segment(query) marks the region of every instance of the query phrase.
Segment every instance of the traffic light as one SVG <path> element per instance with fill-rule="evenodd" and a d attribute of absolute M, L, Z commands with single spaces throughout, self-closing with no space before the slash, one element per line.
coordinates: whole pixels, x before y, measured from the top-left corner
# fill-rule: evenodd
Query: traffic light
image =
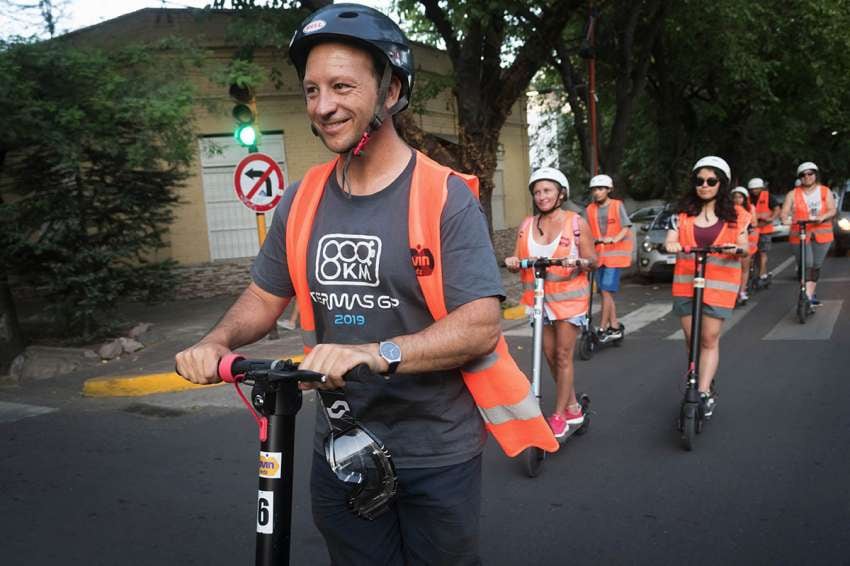
<path fill-rule="evenodd" d="M 235 104 L 232 111 L 232 115 L 236 122 L 236 126 L 234 132 L 234 137 L 239 144 L 245 147 L 255 150 L 260 136 L 258 132 L 256 103 L 253 90 L 249 87 L 243 86 L 235 83 L 230 85 L 229 93 Z"/>

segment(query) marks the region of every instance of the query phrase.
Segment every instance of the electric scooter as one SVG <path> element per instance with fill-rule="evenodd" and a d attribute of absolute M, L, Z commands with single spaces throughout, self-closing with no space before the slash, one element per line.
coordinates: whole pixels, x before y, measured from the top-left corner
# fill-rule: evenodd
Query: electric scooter
<path fill-rule="evenodd" d="M 582 333 L 579 339 L 578 352 L 580 359 L 586 361 L 590 360 L 598 349 L 603 346 L 611 345 L 620 346 L 625 335 L 625 326 L 620 323 L 623 335 L 616 339 L 612 340 L 602 341 L 600 333 L 594 327 L 592 323 L 592 315 L 593 299 L 596 289 L 596 281 L 595 276 L 596 270 L 591 270 L 588 275 L 590 286 L 590 297 L 589 301 L 587 319 L 582 329 Z M 596 239 L 595 244 L 605 244 L 601 241 Z"/>
<path fill-rule="evenodd" d="M 575 265 L 576 260 L 571 258 L 531 258 L 520 260 L 520 269 L 534 269 L 535 282 L 533 316 L 533 357 L 532 390 L 539 404 L 541 400 L 541 383 L 542 367 L 543 333 L 544 283 L 548 268 L 552 266 L 562 266 Z M 547 454 L 546 450 L 536 447 L 526 448 L 523 458 L 526 472 L 529 477 L 536 477 L 540 473 Z M 562 444 L 574 435 L 580 436 L 588 431 L 590 424 L 590 398 L 585 394 L 580 394 L 578 399 L 584 419 L 583 423 L 578 427 L 569 427 L 568 432 L 558 441 Z"/>
<path fill-rule="evenodd" d="M 725 247 L 711 246 L 709 247 L 688 247 L 683 249 L 683 253 L 695 255 L 695 272 L 693 282 L 693 300 L 688 365 L 684 397 L 681 404 L 678 422 L 678 429 L 681 434 L 681 440 L 684 448 L 690 452 L 693 448 L 696 435 L 702 432 L 704 425 L 707 420 L 700 399 L 700 394 L 698 389 L 699 377 L 699 367 L 701 348 L 701 332 L 703 308 L 703 299 L 705 284 L 705 272 L 708 255 L 712 253 L 719 253 L 730 254 L 730 249 Z M 716 378 L 712 381 L 711 390 L 711 395 L 716 396 Z M 742 254 L 743 250 L 736 248 L 736 254 Z"/>
<path fill-rule="evenodd" d="M 259 456 L 259 485 L 256 516 L 256 539 L 255 566 L 286 566 L 290 564 L 295 427 L 295 419 L 302 403 L 302 394 L 297 385 L 302 382 L 324 383 L 325 377 L 320 373 L 298 369 L 298 365 L 290 360 L 248 360 L 237 354 L 230 354 L 219 361 L 218 372 L 223 381 L 233 383 L 238 394 L 257 422 L 261 444 Z M 367 365 L 361 364 L 345 374 L 346 380 L 366 378 L 372 374 Z M 250 403 L 239 386 L 239 382 L 253 385 Z"/>
<path fill-rule="evenodd" d="M 800 228 L 800 257 L 798 271 L 799 271 L 800 285 L 797 301 L 796 310 L 796 315 L 800 324 L 805 324 L 809 315 L 815 314 L 812 306 L 806 290 L 806 280 L 805 276 L 806 272 L 806 244 L 808 240 L 808 234 L 806 229 L 806 225 L 816 223 L 812 220 L 800 220 L 795 222 Z"/>

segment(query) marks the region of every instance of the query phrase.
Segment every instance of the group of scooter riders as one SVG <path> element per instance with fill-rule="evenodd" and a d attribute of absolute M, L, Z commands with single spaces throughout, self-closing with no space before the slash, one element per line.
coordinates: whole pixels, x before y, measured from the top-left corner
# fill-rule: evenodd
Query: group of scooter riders
<path fill-rule="evenodd" d="M 336 158 L 307 170 L 303 178 L 287 187 L 269 233 L 251 270 L 252 282 L 207 336 L 176 355 L 176 371 L 198 385 L 221 381 L 220 361 L 233 358 L 233 350 L 263 338 L 293 298 L 298 302 L 306 354 L 299 369 L 321 375 L 321 382 L 301 383 L 301 389 L 343 390 L 346 398 L 318 408 L 310 485 L 313 520 L 325 539 L 332 565 L 419 564 L 478 565 L 483 449 L 489 432 L 509 457 L 531 447 L 555 452 L 556 439 L 584 420 L 573 388 L 573 352 L 590 296 L 587 273 L 595 270 L 603 300 L 599 341 L 621 339 L 624 331 L 613 304 L 621 269 L 629 264 L 633 243 L 623 203 L 611 198 L 612 178 L 599 174 L 591 182 L 594 201 L 583 216 L 560 208 L 570 193 L 564 173 L 550 168 L 535 171 L 529 184 L 539 213 L 521 224 L 515 253 L 505 264 L 516 271 L 519 257 L 570 255 L 573 267 L 552 268 L 545 283 L 547 325 L 544 346 L 558 390 L 554 413 L 546 421 L 525 377 L 513 361 L 501 331 L 501 301 L 505 294 L 474 178 L 438 164 L 409 146 L 396 131 L 393 117 L 409 105 L 416 69 L 408 40 L 395 22 L 377 10 L 356 4 L 331 4 L 311 14 L 300 24 L 289 46 L 289 57 L 298 74 L 310 129 Z M 671 253 L 705 242 L 728 246 L 729 253 L 712 259 L 706 282 L 704 340 L 706 347 L 700 390 L 706 392 L 718 359 L 717 337 L 738 296 L 742 268 L 735 248 L 746 248 L 750 213 L 731 204 L 729 166 L 719 157 L 706 157 L 693 167 L 692 184 L 666 242 Z M 802 188 L 786 199 L 782 215 L 828 221 L 835 208 L 830 192 L 817 189 L 817 168 L 809 162 L 799 169 Z M 342 408 L 372 440 L 361 446 L 347 446 L 351 458 L 339 462 L 327 417 L 338 417 Z M 693 279 L 686 253 L 679 254 L 673 288 L 674 302 L 686 332 Z M 812 298 L 827 233 L 817 224 L 809 269 Z M 351 380 L 351 371 L 365 366 L 369 377 Z M 385 463 L 378 470 L 368 465 L 369 454 Z M 757 198 L 756 215 L 767 223 L 763 204 Z M 382 505 L 362 508 L 363 496 Z M 529 305 L 533 294 L 526 288 L 522 301 Z"/>
<path fill-rule="evenodd" d="M 761 178 L 750 178 L 747 188 L 740 186 L 730 190 L 732 175 L 728 163 L 718 156 L 705 156 L 692 167 L 691 186 L 679 202 L 663 247 L 677 255 L 672 287 L 673 311 L 679 317 L 687 346 L 690 342 L 694 281 L 693 255 L 687 252 L 691 247 L 726 247 L 729 253 L 709 255 L 706 268 L 700 340 L 699 388 L 705 417 L 711 417 L 716 402 L 711 387 L 719 362 L 719 340 L 723 321 L 731 317 L 734 307 L 746 302 L 751 259 L 758 257 L 758 265 L 753 265 L 754 288 L 768 285 L 767 259 L 775 217 L 791 227 L 789 242 L 800 244 L 798 221 L 813 220 L 805 254 L 806 291 L 812 308 L 820 305 L 815 292 L 822 264 L 833 239 L 831 220 L 837 210 L 832 191 L 820 183 L 818 165 L 807 161 L 798 166 L 796 187 L 787 194 L 782 207 Z M 591 281 L 578 272 L 596 270 L 596 283 L 603 300 L 600 326 L 595 329 L 601 342 L 623 337 L 624 327 L 617 319 L 614 295 L 618 290 L 621 269 L 630 265 L 632 243 L 629 219 L 622 202 L 610 196 L 615 186 L 609 175 L 597 175 L 590 180 L 591 201 L 581 218 L 561 207 L 569 196 L 569 184 L 562 172 L 548 166 L 533 172 L 528 185 L 539 214 L 526 219 L 519 228 L 514 255 L 505 259 L 508 270 L 519 271 L 520 259 L 531 257 L 563 257 L 577 241 L 580 258 L 587 260 L 575 268 L 563 268 L 548 275 L 544 288 L 545 314 L 544 351 L 558 389 L 555 411 L 547 418 L 556 437 L 564 437 L 570 427 L 583 424 L 574 389 L 573 353 L 579 328 L 585 324 Z M 526 274 L 523 278 L 523 303 L 530 308 L 534 304 L 528 291 L 534 287 Z M 799 271 L 800 252 L 796 251 Z"/>

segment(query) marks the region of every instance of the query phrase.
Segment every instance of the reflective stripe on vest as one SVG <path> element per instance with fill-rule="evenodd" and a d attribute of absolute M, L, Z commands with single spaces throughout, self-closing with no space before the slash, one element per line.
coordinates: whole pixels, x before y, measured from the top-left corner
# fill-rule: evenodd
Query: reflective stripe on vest
<path fill-rule="evenodd" d="M 817 224 L 811 224 L 806 226 L 807 233 L 814 238 L 817 243 L 827 243 L 832 242 L 834 238 L 832 223 L 828 221 Z M 810 210 L 807 202 L 805 198 L 803 189 L 799 188 L 794 190 L 793 199 L 794 208 L 793 221 L 810 219 Z M 823 185 L 820 185 L 821 208 L 820 209 L 821 215 L 827 210 L 828 194 L 829 188 Z M 789 238 L 789 242 L 797 245 L 800 241 L 799 232 L 800 234 L 799 226 L 792 222 Z"/>
<path fill-rule="evenodd" d="M 751 256 L 756 253 L 758 247 L 759 235 L 759 231 L 757 225 L 757 220 L 756 209 L 751 203 L 749 206 L 750 222 L 748 230 L 749 255 Z"/>
<path fill-rule="evenodd" d="M 461 370 L 464 382 L 478 407 L 487 428 L 508 456 L 513 457 L 530 447 L 537 447 L 550 452 L 558 451 L 559 446 L 543 416 L 535 398 L 532 405 L 526 401 L 531 392 L 530 382 L 511 358 L 505 338 L 501 334 L 493 353 L 466 364 Z M 447 183 L 450 173 L 460 177 L 478 198 L 478 180 L 473 176 L 460 174 L 440 165 L 417 151 L 410 191 L 408 226 L 410 249 L 429 249 L 434 259 L 433 270 L 417 270 L 417 278 L 431 316 L 437 321 L 448 314 L 443 293 L 440 228 L 440 219 L 447 196 Z M 312 334 L 315 343 L 315 322 L 312 299 L 309 293 L 307 274 L 307 251 L 314 218 L 328 178 L 335 170 L 337 160 L 310 169 L 302 180 L 287 220 L 286 243 L 289 271 L 292 278 L 301 315 L 302 334 Z"/>
<path fill-rule="evenodd" d="M 739 258 L 726 254 L 709 254 L 706 261 L 704 303 L 712 306 L 724 308 L 734 308 L 737 299 L 741 276 L 741 263 Z M 691 298 L 693 294 L 693 288 L 695 272 L 695 254 L 678 253 L 674 272 L 672 291 L 673 296 Z M 736 244 L 738 234 L 748 221 L 749 214 L 738 206 L 738 216 L 735 223 L 725 223 L 712 245 L 717 246 Z M 696 247 L 694 228 L 695 217 L 690 217 L 682 212 L 678 217 L 679 243 L 684 247 Z"/>
<path fill-rule="evenodd" d="M 624 268 L 630 266 L 633 249 L 633 237 L 630 229 L 621 242 L 610 244 L 596 244 L 596 250 L 600 266 Z M 598 220 L 598 205 L 594 203 L 589 204 L 586 209 L 588 220 L 595 241 L 608 237 L 613 238 L 623 229 L 620 213 L 621 200 L 609 199 L 607 224 L 605 234 L 600 232 Z"/>
<path fill-rule="evenodd" d="M 769 205 L 770 194 L 766 189 L 762 189 L 759 195 L 756 206 L 756 213 L 761 214 L 772 213 L 772 210 Z M 774 232 L 774 227 L 772 221 L 766 225 L 758 227 L 759 234 L 770 234 Z"/>
<path fill-rule="evenodd" d="M 556 320 L 566 320 L 586 313 L 589 305 L 589 280 L 579 268 L 551 267 L 547 271 L 547 276 L 544 282 L 544 303 L 548 306 Z M 580 225 L 578 214 L 567 210 L 565 224 L 558 245 L 552 257 L 569 257 L 574 244 L 577 252 L 579 246 L 578 237 L 573 231 Z M 529 257 L 529 240 L 535 217 L 528 217 L 522 223 L 517 235 L 516 254 L 521 259 Z M 529 307 L 534 306 L 534 278 L 533 269 L 522 269 L 520 275 L 523 291 L 520 302 Z"/>

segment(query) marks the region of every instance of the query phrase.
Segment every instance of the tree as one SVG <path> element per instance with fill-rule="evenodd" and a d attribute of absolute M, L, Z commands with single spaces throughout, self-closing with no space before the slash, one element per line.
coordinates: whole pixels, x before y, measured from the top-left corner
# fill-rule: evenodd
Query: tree
<path fill-rule="evenodd" d="M 0 44 L 0 74 L 6 78 L 0 86 L 0 111 L 8 117 L 6 134 L 0 141 L 0 172 L 7 181 L 2 190 L 5 201 L 0 207 L 0 261 L 7 272 L 37 289 L 48 309 L 67 331 L 88 336 L 109 316 L 117 300 L 129 298 L 153 299 L 163 295 L 170 288 L 169 262 L 156 260 L 156 251 L 164 246 L 163 229 L 172 219 L 171 207 L 178 201 L 177 189 L 188 176 L 187 168 L 193 159 L 195 142 L 192 117 L 194 103 L 192 86 L 185 79 L 185 67 L 193 61 L 178 45 L 141 46 L 105 51 L 75 47 L 64 40 L 35 43 Z"/>

